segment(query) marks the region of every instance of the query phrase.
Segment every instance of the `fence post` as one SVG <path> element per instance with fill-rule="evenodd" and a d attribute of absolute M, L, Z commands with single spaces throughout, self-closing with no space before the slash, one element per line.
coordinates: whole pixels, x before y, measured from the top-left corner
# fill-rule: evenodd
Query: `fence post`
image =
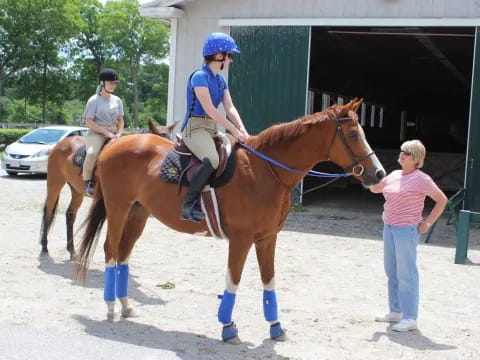
<path fill-rule="evenodd" d="M 455 264 L 464 264 L 467 257 L 468 245 L 469 239 L 470 217 L 471 213 L 467 210 L 460 210 L 457 225 L 457 241 L 455 257 Z"/>

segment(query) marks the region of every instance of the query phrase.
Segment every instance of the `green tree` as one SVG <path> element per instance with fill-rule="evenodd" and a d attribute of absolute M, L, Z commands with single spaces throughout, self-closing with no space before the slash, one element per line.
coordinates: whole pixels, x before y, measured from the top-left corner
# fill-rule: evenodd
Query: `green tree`
<path fill-rule="evenodd" d="M 10 77 L 29 65 L 32 54 L 32 50 L 30 42 L 30 35 L 32 31 L 32 19 L 34 18 L 35 6 L 31 1 L 23 0 L 14 1 L 10 0 L 0 0 L 0 96 L 3 96 L 4 83 Z M 0 123 L 2 120 L 2 115 L 5 111 L 0 108 Z"/>
<path fill-rule="evenodd" d="M 40 13 L 33 22 L 35 30 L 31 35 L 31 47 L 33 48 L 34 54 L 30 68 L 34 79 L 39 80 L 41 92 L 40 100 L 42 109 L 42 118 L 45 123 L 46 119 L 47 102 L 51 101 L 60 100 L 53 98 L 57 93 L 51 90 L 56 89 L 55 77 L 60 71 L 64 64 L 64 60 L 60 57 L 60 53 L 63 47 L 66 47 L 68 41 L 78 32 L 76 26 L 79 22 L 78 18 L 79 14 L 77 1 L 72 0 L 32 0 L 40 11 Z"/>
<path fill-rule="evenodd" d="M 142 63 L 149 60 L 161 59 L 165 57 L 168 51 L 168 30 L 165 25 L 154 20 L 142 17 L 139 12 L 139 3 L 135 0 L 120 0 L 107 2 L 100 20 L 100 26 L 106 41 L 111 45 L 114 50 L 116 60 L 124 64 L 129 70 L 129 75 L 132 81 L 133 105 L 133 113 L 134 127 L 138 127 L 139 123 L 139 106 L 138 77 Z"/>

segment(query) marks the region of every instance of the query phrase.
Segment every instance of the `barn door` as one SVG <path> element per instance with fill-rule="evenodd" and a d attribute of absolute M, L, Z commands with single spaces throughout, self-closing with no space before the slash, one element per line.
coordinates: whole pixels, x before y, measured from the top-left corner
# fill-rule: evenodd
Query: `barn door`
<path fill-rule="evenodd" d="M 241 49 L 241 54 L 235 56 L 234 61 L 229 70 L 229 85 L 233 100 L 250 134 L 256 134 L 273 124 L 290 121 L 304 115 L 306 106 L 310 36 L 310 27 L 286 26 L 266 26 L 264 27 L 231 27 L 231 34 Z"/>
<path fill-rule="evenodd" d="M 465 184 L 466 192 L 465 209 L 473 211 L 480 212 L 480 124 L 480 28 L 477 26 L 475 33 L 475 44 L 473 66 L 472 91 L 471 96 L 468 139 L 466 161 Z"/>

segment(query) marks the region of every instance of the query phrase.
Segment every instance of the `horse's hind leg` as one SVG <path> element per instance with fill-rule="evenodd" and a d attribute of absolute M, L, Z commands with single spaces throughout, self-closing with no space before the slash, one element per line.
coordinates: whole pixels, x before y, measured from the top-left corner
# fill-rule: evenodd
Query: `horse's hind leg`
<path fill-rule="evenodd" d="M 83 193 L 78 192 L 71 184 L 69 184 L 71 191 L 71 201 L 66 213 L 67 240 L 67 249 L 70 254 L 70 260 L 73 260 L 75 256 L 75 252 L 73 230 L 74 224 L 78 210 L 83 202 Z"/>
<path fill-rule="evenodd" d="M 41 254 L 48 254 L 48 234 L 56 214 L 59 196 L 61 190 L 67 181 L 61 175 L 57 174 L 49 173 L 47 179 L 47 196 L 45 202 L 42 219 L 40 239 L 41 247 Z"/>
<path fill-rule="evenodd" d="M 222 340 L 234 344 L 239 344 L 240 340 L 238 336 L 238 331 L 232 319 L 233 308 L 235 303 L 236 294 L 247 255 L 251 245 L 251 243 L 239 237 L 235 239 L 230 239 L 229 246 L 228 267 L 228 271 L 226 275 L 226 288 L 223 295 L 221 297 L 220 295 L 221 301 L 218 312 L 218 320 L 223 324 L 222 333 Z"/>
<path fill-rule="evenodd" d="M 150 214 L 140 203 L 135 203 L 131 209 L 128 218 L 119 247 L 117 271 L 116 284 L 116 295 L 122 306 L 122 316 L 126 318 L 133 317 L 137 315 L 135 311 L 129 304 L 128 291 L 128 286 L 129 268 L 128 261 L 134 245 L 143 232 L 146 222 Z"/>
<path fill-rule="evenodd" d="M 265 320 L 270 323 L 270 335 L 272 339 L 279 341 L 286 341 L 286 333 L 282 328 L 278 318 L 278 308 L 275 290 L 274 275 L 274 261 L 276 241 L 276 235 L 273 237 L 264 239 L 255 243 L 258 264 L 260 269 L 262 281 L 264 287 L 263 296 L 263 309 Z"/>

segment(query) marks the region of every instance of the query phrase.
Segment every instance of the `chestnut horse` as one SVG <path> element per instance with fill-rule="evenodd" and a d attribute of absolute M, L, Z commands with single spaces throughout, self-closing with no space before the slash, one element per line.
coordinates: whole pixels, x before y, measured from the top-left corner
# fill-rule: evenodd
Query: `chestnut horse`
<path fill-rule="evenodd" d="M 70 259 L 73 260 L 75 253 L 73 234 L 73 228 L 77 212 L 83 202 L 84 192 L 84 182 L 79 168 L 73 164 L 73 157 L 78 149 L 85 144 L 85 138 L 78 136 L 72 136 L 64 139 L 55 146 L 50 153 L 48 158 L 47 181 L 47 194 L 43 210 L 40 239 L 41 247 L 41 254 L 45 255 L 48 254 L 48 234 L 55 217 L 60 193 L 65 184 L 68 183 L 71 191 L 71 200 L 66 213 L 67 239 L 67 249 L 70 254 Z M 148 123 L 149 131 L 154 134 L 164 137 L 168 137 L 173 129 L 177 124 L 177 122 L 167 127 L 155 125 L 150 117 Z"/>
<path fill-rule="evenodd" d="M 135 243 L 142 233 L 148 217 L 152 215 L 171 228 L 181 232 L 193 234 L 209 234 L 205 221 L 198 223 L 180 220 L 180 208 L 186 192 L 185 188 L 179 193 L 177 185 L 165 182 L 159 176 L 162 161 L 174 145 L 171 141 L 155 136 L 136 136 L 132 135 L 118 140 L 106 148 L 99 156 L 97 168 L 97 184 L 95 197 L 86 222 L 86 228 L 76 265 L 77 275 L 84 278 L 104 221 L 108 219 L 108 230 L 104 246 L 106 267 L 105 272 L 104 299 L 107 305 L 107 319 L 113 320 L 115 316 L 115 299 L 119 299 L 124 317 L 132 316 L 134 312 L 128 301 L 128 261 Z M 238 146 L 234 149 L 236 157 L 235 172 L 228 184 L 216 189 L 221 216 L 221 224 L 229 240 L 228 265 L 225 290 L 218 311 L 218 318 L 222 325 L 222 340 L 238 344 L 238 331 L 232 319 L 235 296 L 247 255 L 254 243 L 264 289 L 263 294 L 263 307 L 265 319 L 270 323 L 270 338 L 283 341 L 286 335 L 278 320 L 274 273 L 274 258 L 277 235 L 282 228 L 291 207 L 290 193 L 301 180 L 305 173 L 291 172 L 271 164 Z M 341 106 L 336 105 L 326 111 L 302 117 L 292 122 L 272 126 L 256 136 L 252 136 L 246 141 L 247 145 L 296 170 L 307 172 L 320 161 L 330 160 L 358 179 L 366 186 L 376 184 L 385 176 L 385 171 L 367 142 L 356 113 L 362 101 L 358 100 Z"/>

